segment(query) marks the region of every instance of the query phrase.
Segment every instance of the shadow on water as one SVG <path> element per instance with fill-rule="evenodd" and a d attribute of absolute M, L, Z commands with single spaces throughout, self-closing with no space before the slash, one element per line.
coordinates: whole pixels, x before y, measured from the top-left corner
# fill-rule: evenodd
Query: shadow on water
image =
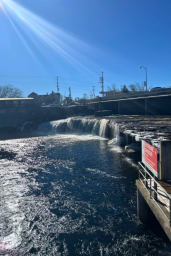
<path fill-rule="evenodd" d="M 20 132 L 16 131 L 18 132 L 8 133 L 1 133 L 0 136 L 0 140 L 10 140 L 17 139 L 26 138 L 33 137 L 37 137 L 40 135 L 35 135 L 31 132 Z"/>
<path fill-rule="evenodd" d="M 6 159 L 10 160 L 14 159 L 17 154 L 13 152 L 3 151 L 5 150 L 1 149 L 0 154 L 0 159 Z"/>

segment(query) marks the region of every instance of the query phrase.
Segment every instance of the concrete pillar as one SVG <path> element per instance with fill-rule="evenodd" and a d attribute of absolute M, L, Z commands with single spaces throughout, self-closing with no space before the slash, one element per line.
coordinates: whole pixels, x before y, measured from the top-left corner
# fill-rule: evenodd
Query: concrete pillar
<path fill-rule="evenodd" d="M 99 97 L 99 111 L 101 111 L 101 97 Z"/>
<path fill-rule="evenodd" d="M 149 114 L 148 113 L 147 98 L 145 98 L 145 115 Z"/>
<path fill-rule="evenodd" d="M 118 103 L 118 114 L 121 114 L 120 108 L 120 104 L 121 104 L 119 100 Z"/>
<path fill-rule="evenodd" d="M 151 210 L 141 193 L 139 189 L 137 189 L 137 215 L 139 219 L 142 223 L 147 224 L 153 217 L 154 219 L 154 216 Z"/>
<path fill-rule="evenodd" d="M 159 180 L 171 180 L 171 149 L 171 141 L 169 140 L 167 141 L 160 141 L 160 152 L 159 157 L 160 155 L 159 164 Z"/>

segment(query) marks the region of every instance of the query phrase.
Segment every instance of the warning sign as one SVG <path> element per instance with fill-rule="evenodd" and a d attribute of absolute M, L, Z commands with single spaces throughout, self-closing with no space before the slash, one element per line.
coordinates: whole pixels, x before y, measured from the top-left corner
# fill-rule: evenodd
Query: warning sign
<path fill-rule="evenodd" d="M 148 143 L 142 140 L 142 161 L 153 174 L 157 177 L 158 177 L 158 171 L 157 154 L 157 148 L 156 148 L 152 146 Z"/>

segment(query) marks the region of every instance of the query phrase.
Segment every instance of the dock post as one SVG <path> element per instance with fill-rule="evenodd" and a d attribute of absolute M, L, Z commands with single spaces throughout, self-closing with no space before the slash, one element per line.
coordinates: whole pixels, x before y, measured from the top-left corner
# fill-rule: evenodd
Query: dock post
<path fill-rule="evenodd" d="M 171 226 L 171 198 L 169 203 L 170 209 L 170 228 Z"/>
<path fill-rule="evenodd" d="M 138 219 L 142 221 L 142 223 L 146 224 L 147 223 L 149 222 L 152 216 L 153 215 L 151 210 L 144 198 L 139 189 L 137 187 L 137 215 Z"/>
<path fill-rule="evenodd" d="M 171 178 L 171 171 L 170 167 L 171 165 L 171 141 L 167 140 L 165 141 L 160 141 L 160 153 L 159 170 L 159 180 L 170 180 Z"/>
<path fill-rule="evenodd" d="M 154 182 L 154 190 L 155 190 L 154 193 L 154 199 L 157 200 L 157 193 L 155 191 L 157 191 L 157 184 L 158 183 Z M 156 182 L 156 178 L 154 174 L 153 177 Z"/>

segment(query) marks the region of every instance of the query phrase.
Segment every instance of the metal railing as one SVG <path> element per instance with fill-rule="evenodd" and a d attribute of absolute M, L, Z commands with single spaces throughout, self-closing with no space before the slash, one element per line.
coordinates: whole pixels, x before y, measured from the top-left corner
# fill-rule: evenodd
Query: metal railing
<path fill-rule="evenodd" d="M 88 104 L 94 103 L 98 103 L 100 99 L 101 103 L 102 102 L 104 101 L 128 99 L 134 97 L 138 99 L 140 97 L 153 97 L 158 96 L 169 95 L 170 97 L 171 89 L 171 88 L 157 90 L 151 91 L 143 91 L 131 92 L 129 91 L 128 93 L 118 92 L 112 95 L 102 97 L 91 99 L 87 99 L 86 102 Z"/>
<path fill-rule="evenodd" d="M 147 167 L 143 166 L 143 164 L 139 162 L 138 164 L 140 165 L 141 169 L 139 169 L 139 179 L 146 189 L 150 195 L 150 198 L 154 200 L 154 201 L 161 211 L 165 216 L 169 222 L 171 227 L 171 198 L 170 196 L 164 188 L 156 181 L 155 177 L 152 176 L 147 169 Z M 161 207 L 161 203 L 162 204 L 167 208 L 169 213 L 169 218 L 166 214 Z M 161 200 L 159 200 L 159 196 L 161 199 L 163 196 L 163 200 L 168 200 L 169 204 L 165 203 Z M 162 194 L 160 193 L 163 192 Z"/>

